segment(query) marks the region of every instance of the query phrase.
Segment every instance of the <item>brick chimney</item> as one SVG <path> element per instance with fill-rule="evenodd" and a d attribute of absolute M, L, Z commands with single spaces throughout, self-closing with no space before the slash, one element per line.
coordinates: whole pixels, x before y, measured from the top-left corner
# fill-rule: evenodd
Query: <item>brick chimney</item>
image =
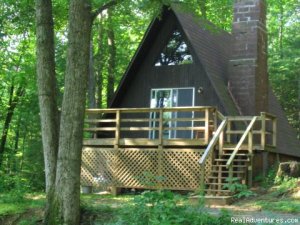
<path fill-rule="evenodd" d="M 266 20 L 266 4 L 264 0 L 234 0 L 234 16 L 232 33 L 233 37 L 232 50 L 232 55 L 229 63 L 230 67 L 229 71 L 230 73 L 229 82 L 228 86 L 243 115 L 256 115 L 263 111 L 267 111 L 268 103 L 268 83 L 267 60 L 267 43 Z"/>

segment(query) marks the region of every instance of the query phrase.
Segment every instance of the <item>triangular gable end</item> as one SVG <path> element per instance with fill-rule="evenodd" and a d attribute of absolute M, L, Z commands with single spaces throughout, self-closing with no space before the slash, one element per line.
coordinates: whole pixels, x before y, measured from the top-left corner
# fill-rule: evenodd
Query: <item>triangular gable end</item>
<path fill-rule="evenodd" d="M 212 85 L 213 88 L 217 94 L 221 102 L 222 107 L 226 113 L 230 113 L 232 115 L 237 115 L 238 111 L 230 96 L 226 93 L 227 89 L 223 77 L 226 77 L 226 74 L 219 74 L 211 73 L 207 69 L 206 61 L 208 60 L 199 59 L 208 52 L 205 50 L 202 55 L 197 52 L 199 50 L 196 46 L 199 40 L 194 40 L 194 36 L 187 32 L 188 27 L 192 27 L 200 30 L 201 28 L 199 23 L 195 22 L 194 18 L 184 23 L 178 15 L 177 9 L 164 7 L 160 18 L 154 19 L 146 32 L 142 41 L 120 83 L 110 107 L 120 107 L 119 105 L 125 93 L 128 86 L 135 76 L 136 76 L 137 72 L 153 46 L 153 41 L 159 33 L 165 21 L 172 17 L 175 19 L 176 26 L 171 29 L 160 50 L 154 57 L 152 66 L 158 65 L 161 55 L 158 55 L 165 52 L 164 47 L 167 47 L 172 39 L 173 34 L 179 31 L 180 35 L 184 42 L 185 50 L 189 53 L 184 57 L 190 57 L 190 60 L 179 60 L 178 64 L 193 63 L 197 61 L 197 64 L 201 64 L 206 71 L 206 76 Z M 223 58 L 218 55 L 213 55 L 214 58 L 221 58 L 222 62 L 221 64 L 224 65 L 225 61 Z M 209 76 L 215 76 L 219 78 L 219 82 L 213 82 L 218 79 L 213 79 Z M 221 66 L 218 61 L 213 65 Z M 201 43 L 204 49 L 207 43 Z M 205 29 L 204 28 L 202 32 L 210 32 Z M 221 83 L 222 88 L 215 83 Z M 173 61 L 170 65 L 176 65 Z M 210 45 L 208 40 L 204 40 Z M 222 72 L 224 72 L 224 67 L 222 67 Z M 221 90 L 216 90 L 217 87 Z M 211 60 L 209 64 L 214 61 Z M 189 24 L 190 22 L 194 24 Z M 197 38 L 202 38 L 198 36 Z"/>

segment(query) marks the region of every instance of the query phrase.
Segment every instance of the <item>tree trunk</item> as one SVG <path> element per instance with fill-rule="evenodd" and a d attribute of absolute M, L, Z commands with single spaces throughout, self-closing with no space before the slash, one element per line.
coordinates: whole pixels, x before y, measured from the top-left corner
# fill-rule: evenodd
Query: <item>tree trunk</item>
<path fill-rule="evenodd" d="M 102 104 L 103 98 L 102 94 L 103 86 L 103 76 L 104 58 L 104 49 L 103 40 L 104 36 L 103 21 L 103 17 L 102 14 L 99 22 L 98 33 L 98 50 L 97 54 L 95 58 L 97 60 L 96 67 L 97 65 L 96 72 L 97 74 L 96 79 L 97 87 L 96 85 L 97 91 L 97 100 L 96 105 L 100 108 L 102 108 Z"/>
<path fill-rule="evenodd" d="M 206 11 L 207 13 L 206 0 L 198 0 L 198 1 L 200 8 L 201 15 L 205 20 L 207 18 L 207 14 Z"/>
<path fill-rule="evenodd" d="M 96 108 L 96 97 L 95 99 L 96 91 L 96 82 L 94 70 L 94 65 L 93 48 L 93 43 L 91 39 L 90 43 L 90 47 L 89 64 L 89 71 L 88 88 L 88 102 L 89 108 Z"/>
<path fill-rule="evenodd" d="M 52 10 L 52 4 L 51 0 L 35 0 L 36 14 L 36 44 L 37 66 L 37 82 L 41 123 L 41 127 L 45 168 L 46 190 L 47 202 L 45 212 L 45 216 L 44 218 L 45 224 L 48 224 L 52 206 L 52 195 L 55 187 L 57 154 L 58 148 L 59 126 L 59 119 L 56 99 L 57 95 L 57 90 L 55 74 L 54 36 Z"/>
<path fill-rule="evenodd" d="M 1 137 L 0 150 L 0 168 L 1 168 L 3 160 L 3 155 L 5 151 L 5 147 L 7 139 L 8 132 L 13 116 L 15 109 L 19 101 L 20 97 L 22 97 L 23 96 L 25 91 L 23 87 L 19 87 L 16 92 L 15 94 L 14 91 L 14 85 L 12 85 L 10 89 L 10 95 L 9 99 L 7 112 L 4 123 Z"/>
<path fill-rule="evenodd" d="M 114 93 L 115 74 L 116 56 L 115 36 L 113 28 L 111 13 L 111 10 L 108 10 L 108 28 L 107 32 L 108 38 L 108 52 L 109 56 L 108 63 L 108 71 L 107 90 L 107 108 L 111 104 Z"/>
<path fill-rule="evenodd" d="M 283 41 L 284 25 L 285 27 L 284 20 L 284 10 L 283 6 L 282 1 L 280 1 L 281 3 L 279 7 L 280 7 L 279 22 L 279 47 L 280 59 L 283 59 Z"/>
<path fill-rule="evenodd" d="M 65 79 L 65 86 L 62 107 L 59 143 L 59 147 L 57 163 L 56 180 L 56 187 L 54 197 L 55 206 L 53 210 L 54 215 L 50 218 L 55 219 L 55 223 L 52 219 L 52 224 L 78 225 L 80 220 L 80 180 L 81 158 L 83 134 L 83 124 L 85 109 L 86 91 L 87 87 L 89 64 L 89 52 L 91 28 L 92 17 L 91 16 L 91 6 L 89 0 L 71 0 L 69 8 L 69 26 L 68 41 L 69 43 L 67 57 L 67 63 Z"/>

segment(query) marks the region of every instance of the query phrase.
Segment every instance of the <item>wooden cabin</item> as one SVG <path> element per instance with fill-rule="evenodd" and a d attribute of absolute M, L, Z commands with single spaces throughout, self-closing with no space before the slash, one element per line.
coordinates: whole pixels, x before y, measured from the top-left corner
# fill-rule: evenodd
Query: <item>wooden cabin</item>
<path fill-rule="evenodd" d="M 170 8 L 164 7 L 161 17 L 153 20 L 125 73 L 116 92 L 110 108 L 106 109 L 87 109 L 86 114 L 86 133 L 83 143 L 81 183 L 85 186 L 112 186 L 116 188 L 159 188 L 177 190 L 197 190 L 200 186 L 204 188 L 206 195 L 232 196 L 228 189 L 224 188 L 224 184 L 236 181 L 252 186 L 253 177 L 260 174 L 264 175 L 271 164 L 277 160 L 300 159 L 300 144 L 282 109 L 268 84 L 267 63 L 267 50 L 265 20 L 266 15 L 264 0 L 242 0 L 234 2 L 234 17 L 232 34 L 221 30 L 208 21 L 198 18 L 176 6 Z"/>

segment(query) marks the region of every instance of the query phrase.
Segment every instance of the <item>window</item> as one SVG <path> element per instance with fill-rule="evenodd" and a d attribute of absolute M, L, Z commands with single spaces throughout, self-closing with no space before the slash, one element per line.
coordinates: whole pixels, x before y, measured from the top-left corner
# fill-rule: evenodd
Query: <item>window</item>
<path fill-rule="evenodd" d="M 194 88 L 187 87 L 185 88 L 170 88 L 156 89 L 152 89 L 150 95 L 150 108 L 160 108 L 183 107 L 194 106 Z M 193 127 L 193 121 L 185 121 L 186 118 L 193 118 L 193 112 L 173 112 L 167 111 L 162 114 L 164 121 L 163 127 L 168 128 Z M 164 129 L 163 134 L 163 139 L 182 138 L 193 138 L 193 131 L 188 130 Z M 150 119 L 153 119 L 150 123 L 150 127 L 155 128 L 159 127 L 159 123 L 158 121 L 160 116 L 158 112 L 150 112 Z M 159 135 L 158 130 L 151 130 L 149 133 L 149 139 L 157 139 Z M 181 118 L 181 121 L 173 121 L 174 118 Z"/>
<path fill-rule="evenodd" d="M 179 30 L 175 30 L 172 34 L 171 38 L 169 40 L 167 45 L 165 46 L 155 62 L 155 66 L 170 65 L 176 65 L 189 64 L 193 63 L 193 59 L 188 47 L 185 41 L 183 36 Z"/>

